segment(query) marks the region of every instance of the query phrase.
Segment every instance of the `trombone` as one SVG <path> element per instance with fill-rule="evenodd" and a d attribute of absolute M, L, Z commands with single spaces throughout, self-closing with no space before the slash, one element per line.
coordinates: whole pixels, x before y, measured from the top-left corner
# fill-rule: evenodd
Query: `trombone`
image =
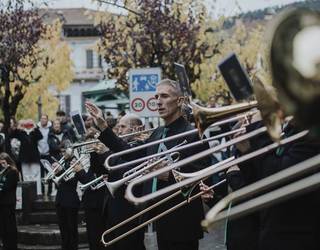
<path fill-rule="evenodd" d="M 116 157 L 120 157 L 126 154 L 129 154 L 151 146 L 187 136 L 193 134 L 198 133 L 198 129 L 194 129 L 179 134 L 168 137 L 139 146 L 111 154 L 105 161 L 105 166 L 108 171 L 118 170 L 150 159 L 150 158 L 159 157 L 165 155 L 166 153 L 170 153 L 175 151 L 182 150 L 196 146 L 201 145 L 206 142 L 218 139 L 227 136 L 232 135 L 241 131 L 240 129 L 224 133 L 219 135 L 204 139 L 176 148 L 172 148 L 164 152 L 157 153 L 152 155 L 150 155 L 137 159 L 114 166 L 110 166 L 109 161 Z M 253 115 L 259 111 L 250 111 L 248 113 L 229 118 L 219 122 L 214 123 L 211 127 L 227 124 L 231 122 L 237 121 L 241 119 Z"/>
<path fill-rule="evenodd" d="M 170 164 L 174 163 L 178 161 L 180 157 L 180 153 L 178 152 L 174 152 L 169 154 L 168 153 L 163 157 L 150 162 L 151 161 L 148 161 L 144 162 L 133 169 L 128 171 L 124 174 L 123 178 L 117 181 L 111 182 L 105 182 L 105 184 L 113 197 L 117 189 L 123 185 L 135 179 L 137 179 L 144 175 L 144 173 L 151 170 L 156 166 L 165 161 L 166 161 Z"/>
<path fill-rule="evenodd" d="M 268 152 L 275 149 L 280 146 L 292 142 L 305 136 L 309 133 L 305 130 L 296 134 L 281 140 L 268 145 L 262 148 L 242 156 L 220 167 L 214 167 L 214 165 L 206 168 L 207 171 L 202 172 L 201 174 L 164 188 L 152 193 L 146 195 L 141 197 L 136 197 L 132 191 L 135 186 L 155 177 L 169 171 L 176 169 L 207 156 L 222 149 L 230 146 L 237 143 L 248 139 L 266 132 L 268 128 L 262 127 L 251 132 L 238 137 L 231 140 L 221 145 L 208 149 L 190 157 L 184 159 L 178 162 L 171 165 L 155 171 L 144 176 L 129 183 L 126 191 L 126 195 L 127 199 L 135 204 L 143 203 L 173 191 L 181 188 L 185 186 L 201 180 L 209 176 L 224 170 L 228 169 L 230 167 L 238 164 Z M 195 174 L 198 172 L 194 172 Z"/>
<path fill-rule="evenodd" d="M 166 197 L 151 205 L 145 209 L 137 213 L 123 221 L 107 230 L 104 233 L 101 240 L 105 246 L 111 245 L 117 241 L 138 230 L 145 225 L 137 227 L 139 228 L 132 229 L 129 233 L 118 239 L 113 240 L 109 242 L 105 242 L 104 237 L 108 234 L 109 234 L 118 228 L 124 225 L 141 216 L 146 213 L 162 204 L 171 199 L 183 193 L 182 192 L 181 190 L 180 190 Z M 227 159 L 217 163 L 213 166 L 217 167 L 221 166 L 234 159 L 234 157 L 231 157 Z M 181 178 L 177 178 L 176 181 L 181 181 L 184 177 L 182 176 Z M 174 210 L 176 209 L 171 209 L 170 212 Z M 189 199 L 186 201 L 190 201 L 190 197 Z M 190 193 L 191 194 L 192 190 Z M 178 208 L 180 207 L 175 207 Z M 157 218 L 158 219 L 161 217 Z"/>
<path fill-rule="evenodd" d="M 120 240 L 137 231 L 149 224 L 154 222 L 158 220 L 164 216 L 174 211 L 175 210 L 188 204 L 194 200 L 199 198 L 202 195 L 208 191 L 213 189 L 218 186 L 224 183 L 226 181 L 225 179 L 207 188 L 206 190 L 198 192 L 198 193 L 192 196 L 188 199 L 181 202 L 167 210 L 157 215 L 125 233 L 107 242 L 105 240 L 105 236 L 116 229 L 143 214 L 158 206 L 166 201 L 173 198 L 182 193 L 182 191 L 178 191 L 174 193 L 166 198 L 158 202 L 144 210 L 131 217 L 117 225 L 109 229 L 102 234 L 101 241 L 105 247 L 109 246 Z"/>
<path fill-rule="evenodd" d="M 320 186 L 320 173 L 312 174 L 320 169 L 320 155 L 316 156 L 311 158 L 279 172 L 254 183 L 231 193 L 223 199 L 218 202 L 207 214 L 204 221 L 202 222 L 202 226 L 206 228 L 210 228 L 217 222 L 227 218 L 230 219 L 234 219 L 255 211 L 280 202 L 290 198 L 295 195 L 303 194 L 303 193 L 311 191 Z M 267 193 L 235 206 L 225 211 L 224 209 L 228 207 L 230 203 L 238 202 L 260 192 L 263 192 L 277 185 L 285 183 L 290 180 L 295 179 L 310 172 L 312 175 L 295 182 L 286 185 L 273 191 Z"/>

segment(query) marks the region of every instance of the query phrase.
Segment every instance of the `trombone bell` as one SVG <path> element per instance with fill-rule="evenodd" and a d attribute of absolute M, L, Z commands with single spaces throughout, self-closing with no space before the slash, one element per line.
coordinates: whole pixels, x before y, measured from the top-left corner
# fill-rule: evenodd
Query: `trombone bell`
<path fill-rule="evenodd" d="M 191 103 L 192 108 L 196 126 L 199 131 L 200 136 L 202 136 L 205 130 L 212 124 L 216 122 L 221 119 L 247 111 L 258 106 L 256 101 L 250 101 L 252 102 L 242 103 L 237 104 L 216 108 L 208 108 L 202 107 L 194 103 Z"/>

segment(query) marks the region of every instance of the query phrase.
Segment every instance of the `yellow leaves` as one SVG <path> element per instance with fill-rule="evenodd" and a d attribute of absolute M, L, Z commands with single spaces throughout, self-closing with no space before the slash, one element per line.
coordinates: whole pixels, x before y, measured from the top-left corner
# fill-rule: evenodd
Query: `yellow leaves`
<path fill-rule="evenodd" d="M 139 55 L 143 54 L 142 53 L 142 48 L 140 44 L 138 43 L 134 46 L 136 46 L 136 50 Z"/>
<path fill-rule="evenodd" d="M 218 53 L 207 59 L 200 65 L 201 73 L 200 80 L 193 84 L 193 89 L 199 99 L 206 102 L 210 96 L 227 91 L 227 87 L 222 77 L 216 68 L 218 63 L 231 52 L 235 52 L 239 58 L 240 62 L 246 67 L 247 65 L 251 70 L 255 67 L 257 60 L 258 54 L 264 55 L 265 45 L 263 38 L 263 27 L 259 26 L 250 29 L 248 29 L 240 22 L 231 30 L 222 30 L 218 27 L 222 27 L 223 19 L 221 19 L 215 22 L 213 21 L 207 23 L 207 28 L 211 28 L 216 32 L 208 32 L 200 38 L 204 40 L 210 47 L 209 51 L 217 45 Z M 223 42 L 220 42 L 222 37 Z M 196 67 L 195 70 L 197 72 Z"/>
<path fill-rule="evenodd" d="M 36 103 L 39 96 L 42 96 L 43 105 L 43 109 L 45 112 L 53 115 L 56 111 L 58 107 L 58 102 L 49 89 L 53 87 L 58 91 L 62 91 L 68 87 L 73 79 L 72 62 L 70 58 L 70 49 L 68 45 L 65 41 L 61 41 L 61 23 L 56 22 L 52 25 L 47 27 L 45 35 L 46 39 L 43 38 L 39 43 L 42 50 L 39 56 L 38 66 L 32 70 L 31 66 L 20 70 L 23 76 L 29 79 L 36 79 L 38 75 L 42 77 L 38 81 L 33 83 L 28 87 L 24 98 L 19 105 L 17 113 L 17 117 L 22 118 L 28 118 L 37 119 L 37 107 Z"/>

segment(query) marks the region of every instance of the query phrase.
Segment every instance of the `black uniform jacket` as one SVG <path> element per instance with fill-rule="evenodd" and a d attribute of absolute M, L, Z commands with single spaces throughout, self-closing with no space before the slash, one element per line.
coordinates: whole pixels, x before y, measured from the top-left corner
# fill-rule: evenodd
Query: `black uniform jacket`
<path fill-rule="evenodd" d="M 15 206 L 16 202 L 16 192 L 17 184 L 19 180 L 19 176 L 18 171 L 17 171 L 10 168 L 5 171 L 3 175 L 0 176 L 0 206 Z"/>
<path fill-rule="evenodd" d="M 259 250 L 278 250 L 283 249 L 298 250 L 302 250 L 306 249 L 311 250 L 319 249 L 319 240 L 320 232 L 319 227 L 320 215 L 320 189 L 312 192 L 296 197 L 260 211 L 259 214 L 259 228 L 256 229 L 259 231 Z M 240 165 L 241 171 L 245 182 L 249 183 L 264 178 L 314 156 L 319 153 L 320 145 L 320 140 L 306 137 L 305 137 L 296 141 L 278 148 L 277 150 Z M 272 142 L 266 134 L 250 140 L 251 150 L 257 149 Z M 295 134 L 299 131 L 290 124 L 284 129 L 285 137 Z M 261 126 L 259 122 L 250 127 L 254 129 Z"/>
<path fill-rule="evenodd" d="M 103 164 L 106 157 L 106 154 L 102 154 L 100 155 L 96 153 L 91 153 L 90 156 L 90 166 L 88 172 L 85 172 L 85 170 L 82 170 L 79 172 L 77 174 L 79 181 L 83 184 L 85 184 L 93 180 L 102 175 L 107 174 L 107 170 L 105 168 Z M 102 216 L 102 211 L 105 193 L 106 192 L 106 188 L 105 186 L 97 190 L 92 190 L 90 187 L 85 190 L 82 197 L 82 201 L 84 209 L 99 209 Z"/>
<path fill-rule="evenodd" d="M 157 233 L 159 238 L 163 240 L 182 241 L 188 241 L 198 239 L 203 236 L 203 232 L 200 223 L 204 215 L 201 199 L 197 199 L 186 206 L 182 207 L 161 219 L 156 222 Z M 129 145 L 125 141 L 114 135 L 111 129 L 108 128 L 102 132 L 99 139 L 109 147 L 113 151 L 118 152 L 129 148 Z M 195 129 L 182 117 L 179 118 L 166 127 L 168 130 L 166 137 L 178 134 L 190 130 Z M 189 164 L 181 169 L 182 172 L 193 172 L 202 169 L 210 164 L 210 159 L 206 157 L 206 159 Z M 128 160 L 142 157 L 146 155 L 150 155 L 158 152 L 158 145 L 154 145 L 143 150 L 137 151 L 130 155 L 125 156 L 125 160 Z M 200 140 L 198 134 L 194 134 L 164 143 L 168 150 L 169 149 L 185 140 L 189 143 Z M 181 159 L 185 158 L 204 150 L 208 148 L 208 144 L 203 144 L 203 145 L 182 151 L 181 152 Z M 151 215 L 157 214 L 171 207 L 184 200 L 184 197 L 181 195 L 176 198 L 168 202 Z M 156 129 L 146 141 L 146 143 L 157 140 L 162 138 L 163 134 L 165 128 L 161 126 Z M 172 174 L 170 174 L 169 181 L 158 181 L 158 189 L 175 183 L 175 181 Z M 144 193 L 150 193 L 152 188 L 152 180 L 143 185 Z"/>
<path fill-rule="evenodd" d="M 74 177 L 75 178 L 69 179 L 71 180 L 66 181 L 62 179 L 59 184 L 57 188 L 56 200 L 55 202 L 57 206 L 75 208 L 79 208 L 80 204 L 80 200 L 76 189 L 79 177 L 79 173 L 76 173 Z M 71 163 L 67 162 L 65 165 L 65 169 L 66 169 L 70 166 L 69 164 Z"/>

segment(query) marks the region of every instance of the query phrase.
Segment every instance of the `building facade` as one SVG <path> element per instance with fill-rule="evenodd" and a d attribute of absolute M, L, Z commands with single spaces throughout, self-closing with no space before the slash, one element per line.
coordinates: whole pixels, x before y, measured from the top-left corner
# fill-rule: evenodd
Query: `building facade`
<path fill-rule="evenodd" d="M 99 106 L 115 115 L 120 111 L 129 107 L 129 101 L 125 93 L 119 94 L 119 90 L 115 88 L 114 80 L 104 81 L 104 72 L 107 70 L 108 66 L 104 61 L 101 55 L 97 54 L 96 45 L 99 39 L 99 32 L 97 28 L 94 24 L 94 16 L 96 11 L 83 8 L 71 8 L 69 9 L 50 9 L 42 10 L 40 14 L 46 23 L 51 23 L 58 18 L 63 24 L 63 31 L 61 35 L 71 48 L 71 59 L 73 64 L 75 76 L 71 85 L 67 90 L 56 94 L 60 102 L 60 108 L 68 113 L 74 110 L 78 110 L 84 113 L 84 103 L 86 99 L 90 99 L 94 101 L 99 100 Z"/>

